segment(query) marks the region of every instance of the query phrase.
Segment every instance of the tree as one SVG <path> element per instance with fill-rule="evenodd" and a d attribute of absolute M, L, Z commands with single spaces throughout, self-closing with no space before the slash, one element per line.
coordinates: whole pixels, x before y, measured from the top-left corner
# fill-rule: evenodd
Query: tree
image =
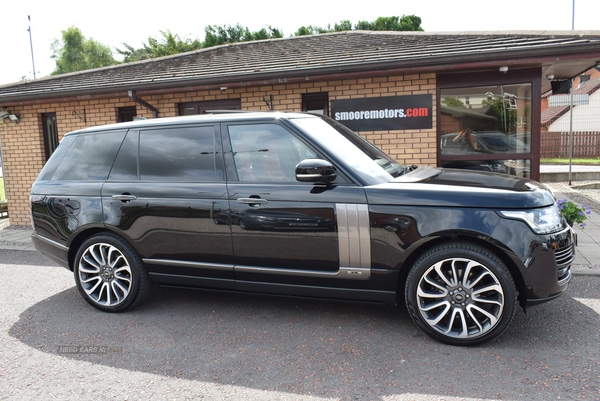
<path fill-rule="evenodd" d="M 126 43 L 122 43 L 126 50 L 116 49 L 118 53 L 124 56 L 124 62 L 130 62 L 158 57 L 181 53 L 196 50 L 202 48 L 203 44 L 197 39 L 193 40 L 189 39 L 182 40 L 177 34 L 173 34 L 169 30 L 165 31 L 160 31 L 163 39 L 159 39 L 148 37 L 148 44 L 143 43 L 143 47 L 136 49 Z"/>
<path fill-rule="evenodd" d="M 394 16 L 390 17 L 380 17 L 371 22 L 365 21 L 359 21 L 353 28 L 357 30 L 384 31 L 424 31 L 420 26 L 421 22 L 421 18 L 415 15 L 403 16 L 401 17 Z M 310 25 L 300 27 L 294 34 L 294 36 L 299 36 L 335 32 L 348 31 L 353 30 L 352 23 L 348 20 L 343 20 L 335 24 L 333 28 L 329 25 L 325 28 Z"/>
<path fill-rule="evenodd" d="M 246 27 L 237 24 L 234 26 L 229 25 L 223 26 L 210 25 L 205 28 L 205 39 L 202 47 L 210 47 L 230 43 L 242 42 L 256 40 L 260 40 L 283 37 L 282 31 L 276 28 L 269 26 L 253 33 Z"/>
<path fill-rule="evenodd" d="M 441 101 L 442 104 L 449 107 L 458 108 L 466 108 L 465 104 L 460 100 L 456 98 L 450 97 L 444 97 Z"/>
<path fill-rule="evenodd" d="M 424 31 L 420 26 L 421 22 L 421 18 L 415 15 L 403 16 L 401 17 L 394 16 L 390 17 L 379 17 L 373 22 L 361 21 L 356 24 L 355 29 L 360 30 L 385 31 Z"/>
<path fill-rule="evenodd" d="M 107 46 L 103 45 L 92 39 L 85 38 L 81 31 L 75 27 L 71 27 L 66 30 L 61 31 L 63 39 L 54 41 L 51 48 L 53 52 L 51 57 L 55 59 L 56 67 L 51 75 L 54 75 L 83 70 L 113 65 L 118 63 L 113 57 L 111 49 Z"/>

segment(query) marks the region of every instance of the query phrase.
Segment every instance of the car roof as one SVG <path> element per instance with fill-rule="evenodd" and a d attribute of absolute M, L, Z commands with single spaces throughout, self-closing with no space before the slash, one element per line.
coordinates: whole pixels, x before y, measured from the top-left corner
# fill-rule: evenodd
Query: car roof
<path fill-rule="evenodd" d="M 258 121 L 263 120 L 300 118 L 321 118 L 314 114 L 298 112 L 291 112 L 291 113 L 272 111 L 262 112 L 251 112 L 241 111 L 225 110 L 223 111 L 215 111 L 210 113 L 197 115 L 143 119 L 126 122 L 90 127 L 70 132 L 65 135 L 73 135 L 103 131 L 140 128 L 157 127 L 178 124 L 213 123 L 245 121 L 254 120 Z"/>

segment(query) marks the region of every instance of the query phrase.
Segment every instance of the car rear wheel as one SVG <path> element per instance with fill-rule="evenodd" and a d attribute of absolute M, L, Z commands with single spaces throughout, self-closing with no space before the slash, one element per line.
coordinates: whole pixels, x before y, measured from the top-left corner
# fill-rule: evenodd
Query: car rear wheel
<path fill-rule="evenodd" d="M 130 308 L 145 299 L 149 292 L 151 284 L 148 274 L 137 252 L 128 244 L 120 238 L 112 234 L 99 234 L 91 237 L 83 243 L 79 249 L 75 259 L 74 274 L 77 287 L 84 299 L 97 309 L 108 312 L 120 312 Z"/>
<path fill-rule="evenodd" d="M 504 331 L 515 314 L 517 293 L 513 279 L 505 265 L 495 255 L 484 248 L 470 243 L 451 243 L 437 246 L 427 252 L 416 261 L 408 275 L 405 294 L 407 307 L 412 318 L 429 336 L 441 342 L 453 345 L 473 346 L 493 339 Z"/>

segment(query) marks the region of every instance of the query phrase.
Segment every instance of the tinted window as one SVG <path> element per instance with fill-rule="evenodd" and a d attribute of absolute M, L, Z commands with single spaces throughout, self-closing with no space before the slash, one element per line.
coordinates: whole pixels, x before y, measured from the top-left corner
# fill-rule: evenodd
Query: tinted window
<path fill-rule="evenodd" d="M 109 172 L 118 150 L 125 135 L 125 131 L 112 131 L 112 132 L 77 135 L 73 143 L 54 174 L 52 180 L 105 180 L 108 176 Z"/>
<path fill-rule="evenodd" d="M 138 131 L 129 131 L 125 139 L 122 144 L 115 161 L 109 177 L 110 180 L 138 180 Z"/>
<path fill-rule="evenodd" d="M 213 125 L 205 127 L 183 127 L 140 131 L 140 175 L 142 180 L 157 181 L 175 181 L 186 182 L 217 181 L 224 180 L 224 174 L 222 166 L 222 156 Z"/>
<path fill-rule="evenodd" d="M 75 142 L 76 136 L 71 135 L 69 136 L 65 136 L 43 168 L 38 177 L 38 181 L 44 181 L 51 180 L 56 170 L 64 157 L 68 152 L 73 143 Z"/>
<path fill-rule="evenodd" d="M 228 127 L 238 177 L 240 181 L 283 182 L 295 182 L 295 166 L 305 158 L 315 158 L 316 154 L 281 126 L 274 124 L 256 124 L 254 125 L 233 125 Z"/>

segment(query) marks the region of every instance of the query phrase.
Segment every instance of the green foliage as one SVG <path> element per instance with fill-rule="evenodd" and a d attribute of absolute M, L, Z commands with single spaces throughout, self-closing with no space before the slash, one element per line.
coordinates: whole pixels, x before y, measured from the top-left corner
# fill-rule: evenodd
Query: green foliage
<path fill-rule="evenodd" d="M 166 31 L 160 31 L 162 38 L 158 39 L 150 37 L 148 39 L 148 44 L 144 43 L 143 47 L 136 49 L 126 43 L 122 43 L 126 50 L 116 49 L 118 53 L 124 56 L 124 62 L 129 62 L 147 59 L 181 53 L 196 50 L 202 48 L 203 44 L 197 39 L 193 40 L 189 39 L 182 40 L 177 34 L 173 34 L 168 30 Z"/>
<path fill-rule="evenodd" d="M 269 26 L 253 33 L 246 27 L 237 24 L 234 26 L 229 25 L 223 26 L 210 25 L 205 28 L 205 40 L 202 47 L 210 47 L 230 43 L 242 42 L 256 40 L 260 40 L 283 37 L 283 33 L 279 29 Z"/>
<path fill-rule="evenodd" d="M 268 26 L 252 33 L 247 27 L 238 24 L 225 26 L 210 25 L 205 28 L 205 38 L 203 42 L 197 39 L 183 39 L 169 31 L 160 31 L 161 37 L 157 38 L 150 37 L 140 48 L 136 48 L 126 43 L 122 43 L 123 49 L 115 48 L 116 52 L 124 57 L 124 62 L 131 62 L 181 53 L 209 47 L 231 43 L 278 38 L 283 38 L 283 32 L 279 29 Z M 56 68 L 53 75 L 117 64 L 109 47 L 100 44 L 92 39 L 86 39 L 78 28 L 72 27 L 62 32 L 62 39 L 53 41 L 52 48 L 53 53 L 52 58 L 56 59 Z M 415 31 L 422 31 L 421 25 L 421 18 L 413 15 L 405 16 L 400 17 L 379 17 L 374 22 L 360 21 L 354 29 L 368 30 Z M 311 25 L 300 27 L 293 35 L 298 36 L 353 30 L 352 23 L 348 20 L 344 20 L 334 24 L 333 28 L 329 25 L 325 28 Z"/>
<path fill-rule="evenodd" d="M 72 27 L 62 31 L 62 39 L 54 41 L 51 48 L 53 52 L 51 57 L 55 59 L 56 67 L 52 74 L 53 75 L 107 66 L 117 64 L 117 62 L 113 57 L 111 50 L 108 46 L 103 45 L 92 39 L 87 39 L 77 27 Z"/>
<path fill-rule="evenodd" d="M 338 23 L 334 24 L 334 31 L 339 32 L 343 31 L 347 31 L 352 30 L 352 23 L 348 20 L 343 20 Z"/>
<path fill-rule="evenodd" d="M 424 31 L 420 26 L 421 22 L 421 18 L 415 15 L 403 16 L 401 17 L 394 16 L 390 17 L 380 17 L 371 22 L 365 21 L 360 21 L 355 25 L 354 29 L 359 30 L 382 31 Z M 294 36 L 299 36 L 335 32 L 348 31 L 353 30 L 352 23 L 347 19 L 335 24 L 333 28 L 329 25 L 325 28 L 311 25 L 300 27 L 294 34 Z"/>
<path fill-rule="evenodd" d="M 294 36 L 303 36 L 317 34 L 327 33 L 332 32 L 332 31 L 329 26 L 326 28 L 324 28 L 316 26 L 308 25 L 310 26 L 303 26 L 298 29 L 294 34 Z"/>
<path fill-rule="evenodd" d="M 394 16 L 390 17 L 379 17 L 373 22 L 363 21 L 359 21 L 356 25 L 355 29 L 360 30 L 383 31 L 424 31 L 420 26 L 421 22 L 421 18 L 414 15 L 410 15 L 408 16 L 404 15 L 401 17 Z"/>
<path fill-rule="evenodd" d="M 572 165 L 596 165 L 600 164 L 600 156 L 595 158 L 572 158 Z M 548 164 L 569 165 L 569 158 L 543 158 L 540 160 L 540 164 Z"/>
<path fill-rule="evenodd" d="M 566 199 L 557 200 L 557 204 L 560 210 L 568 224 L 572 226 L 578 225 L 582 229 L 587 225 L 583 222 L 591 216 L 591 211 L 590 207 L 584 204 L 578 206 L 573 202 Z"/>
<path fill-rule="evenodd" d="M 465 104 L 460 100 L 456 98 L 448 97 L 444 97 L 441 102 L 444 105 L 449 107 L 460 108 L 466 108 Z"/>

